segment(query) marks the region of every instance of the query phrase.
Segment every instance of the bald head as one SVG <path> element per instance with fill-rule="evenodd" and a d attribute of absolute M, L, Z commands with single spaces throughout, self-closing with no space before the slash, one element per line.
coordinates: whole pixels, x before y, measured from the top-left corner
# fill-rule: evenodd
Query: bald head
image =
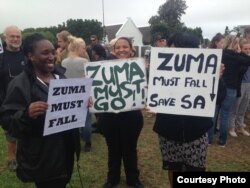
<path fill-rule="evenodd" d="M 4 31 L 4 39 L 6 43 L 6 49 L 10 51 L 19 51 L 21 46 L 22 41 L 21 30 L 16 26 L 8 26 Z"/>

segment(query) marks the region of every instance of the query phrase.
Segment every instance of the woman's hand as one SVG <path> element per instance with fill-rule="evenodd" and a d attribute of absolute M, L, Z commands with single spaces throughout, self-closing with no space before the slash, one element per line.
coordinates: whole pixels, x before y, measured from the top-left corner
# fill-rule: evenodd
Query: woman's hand
<path fill-rule="evenodd" d="M 221 78 L 223 74 L 225 69 L 225 65 L 222 63 L 221 62 L 220 69 L 220 78 Z"/>
<path fill-rule="evenodd" d="M 86 107 L 92 107 L 93 105 L 93 101 L 91 95 L 88 100 L 88 106 Z"/>
<path fill-rule="evenodd" d="M 35 119 L 39 116 L 47 112 L 46 111 L 48 108 L 48 104 L 46 102 L 40 101 L 36 101 L 38 102 L 34 102 L 29 105 L 28 112 L 28 116 L 31 118 Z"/>

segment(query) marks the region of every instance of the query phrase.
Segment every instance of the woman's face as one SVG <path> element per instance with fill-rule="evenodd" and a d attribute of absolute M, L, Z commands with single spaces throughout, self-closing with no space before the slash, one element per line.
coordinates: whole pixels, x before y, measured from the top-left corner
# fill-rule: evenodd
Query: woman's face
<path fill-rule="evenodd" d="M 34 68 L 36 72 L 43 73 L 41 74 L 46 74 L 53 71 L 54 69 L 54 64 L 56 56 L 56 54 L 55 49 L 51 42 L 47 40 L 42 40 L 37 42 L 34 48 L 34 52 L 29 54 L 29 58 L 32 62 Z"/>
<path fill-rule="evenodd" d="M 250 57 L 250 43 L 246 43 L 248 44 L 244 44 L 241 49 L 241 51 L 247 55 L 249 55 Z"/>
<path fill-rule="evenodd" d="M 223 48 L 224 38 L 222 38 L 222 39 L 216 42 L 215 43 L 217 49 L 222 49 Z"/>
<path fill-rule="evenodd" d="M 124 39 L 118 39 L 114 47 L 114 51 L 116 55 L 117 58 L 119 59 L 130 58 L 131 56 L 132 50 L 128 41 Z"/>
<path fill-rule="evenodd" d="M 67 48 L 69 43 L 62 38 L 58 37 L 58 39 L 57 43 L 60 49 L 61 48 L 63 50 Z"/>

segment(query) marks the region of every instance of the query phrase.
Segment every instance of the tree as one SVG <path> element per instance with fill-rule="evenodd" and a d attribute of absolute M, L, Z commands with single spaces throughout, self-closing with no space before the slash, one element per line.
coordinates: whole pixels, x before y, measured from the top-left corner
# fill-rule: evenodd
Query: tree
<path fill-rule="evenodd" d="M 151 33 L 152 36 L 156 34 L 157 33 L 161 33 L 165 36 L 168 37 L 173 34 L 177 32 L 190 32 L 194 34 L 199 37 L 200 41 L 203 41 L 202 30 L 200 27 L 196 27 L 195 29 L 189 28 L 186 27 L 184 23 L 181 22 L 181 17 L 184 13 L 185 15 L 185 10 L 187 9 L 186 2 L 185 0 L 167 0 L 164 4 L 159 7 L 158 14 L 151 17 L 149 21 Z"/>
<path fill-rule="evenodd" d="M 100 38 L 101 40 L 103 33 L 102 23 L 96 20 L 84 20 L 84 21 L 81 19 L 72 20 L 74 19 L 70 19 L 66 21 L 66 27 L 67 29 L 72 35 L 83 38 L 87 43 L 91 42 L 89 40 L 90 35 L 94 34 L 98 36 L 99 40 Z"/>
<path fill-rule="evenodd" d="M 185 14 L 186 7 L 187 9 L 186 2 L 183 0 L 167 0 L 164 4 L 160 6 L 158 11 L 158 15 L 152 16 L 149 21 L 149 22 L 151 29 L 151 33 L 153 36 L 156 32 L 157 33 L 164 31 L 162 34 L 166 36 L 181 30 L 180 29 L 185 25 L 181 22 L 181 18 L 182 14 Z"/>
<path fill-rule="evenodd" d="M 240 37 L 241 33 L 240 32 L 240 27 L 239 26 L 235 26 L 232 31 L 235 32 L 238 37 Z"/>
<path fill-rule="evenodd" d="M 56 43 L 56 38 L 55 36 L 52 32 L 48 31 L 44 30 L 46 29 L 41 28 L 37 29 L 31 28 L 27 29 L 24 29 L 22 33 L 23 40 L 24 39 L 28 36 L 35 33 L 39 33 L 45 37 L 54 44 Z"/>
<path fill-rule="evenodd" d="M 185 13 L 186 7 L 187 9 L 186 2 L 183 0 L 168 0 L 162 5 L 161 5 L 158 11 L 158 13 L 160 17 L 160 21 L 163 21 L 168 23 L 172 23 L 172 24 L 177 21 L 179 23 L 180 23 L 181 17 Z"/>
<path fill-rule="evenodd" d="M 226 26 L 224 34 L 226 36 L 230 34 L 232 32 L 230 31 L 228 26 Z"/>
<path fill-rule="evenodd" d="M 102 39 L 103 32 L 102 23 L 96 20 L 90 20 L 74 19 L 70 19 L 65 22 L 56 26 L 41 28 L 30 28 L 24 29 L 22 33 L 24 37 L 33 33 L 40 33 L 50 40 L 51 42 L 56 43 L 56 34 L 63 30 L 69 31 L 72 35 L 83 38 L 87 43 L 91 42 L 89 40 L 90 35 L 94 34 L 98 36 L 98 38 Z"/>

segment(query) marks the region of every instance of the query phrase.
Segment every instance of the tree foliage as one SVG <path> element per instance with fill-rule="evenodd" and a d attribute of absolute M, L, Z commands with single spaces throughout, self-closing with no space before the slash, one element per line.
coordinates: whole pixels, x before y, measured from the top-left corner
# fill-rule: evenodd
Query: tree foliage
<path fill-rule="evenodd" d="M 85 41 L 89 43 L 90 42 L 89 39 L 90 35 L 94 34 L 98 36 L 98 38 L 102 39 L 103 32 L 102 23 L 92 19 L 93 20 L 86 20 L 78 19 L 74 20 L 72 19 L 68 19 L 66 23 L 67 29 L 72 35 L 83 38 Z"/>
<path fill-rule="evenodd" d="M 238 26 L 232 27 L 234 28 L 230 30 L 228 26 L 226 26 L 224 34 L 225 36 L 229 35 L 233 33 L 238 36 L 242 35 L 241 34 L 240 31 L 240 27 Z"/>
<path fill-rule="evenodd" d="M 158 33 L 163 33 L 161 34 L 167 37 L 177 32 L 190 32 L 198 36 L 202 42 L 203 37 L 202 36 L 202 29 L 199 27 L 194 28 L 196 29 L 188 28 L 186 27 L 184 23 L 181 22 L 181 17 L 184 13 L 185 15 L 185 10 L 187 9 L 186 2 L 185 0 L 167 0 L 164 4 L 160 6 L 158 11 L 158 15 L 155 15 L 150 18 L 149 22 L 151 30 L 151 35 L 153 36 Z"/>
<path fill-rule="evenodd" d="M 183 0 L 168 0 L 167 2 L 160 6 L 159 11 L 158 9 L 158 13 L 160 16 L 160 22 L 162 19 L 162 21 L 174 24 L 173 22 L 174 22 L 178 21 L 176 22 L 180 23 L 181 17 L 184 13 L 185 15 L 185 10 L 187 9 L 186 2 Z"/>
<path fill-rule="evenodd" d="M 232 32 L 230 31 L 228 26 L 226 26 L 224 34 L 226 36 L 230 34 Z"/>
<path fill-rule="evenodd" d="M 43 35 L 47 38 L 53 43 L 56 43 L 56 34 L 61 31 L 64 30 L 69 31 L 72 35 L 83 38 L 87 43 L 91 42 L 89 40 L 90 35 L 94 34 L 98 36 L 100 38 L 102 38 L 103 32 L 102 23 L 97 21 L 98 20 L 90 20 L 84 19 L 86 20 L 78 19 L 70 19 L 65 22 L 62 23 L 57 26 L 48 27 L 40 28 L 28 28 L 23 30 L 22 33 L 23 37 L 25 38 L 25 37 L 34 33 L 39 33 Z"/>

